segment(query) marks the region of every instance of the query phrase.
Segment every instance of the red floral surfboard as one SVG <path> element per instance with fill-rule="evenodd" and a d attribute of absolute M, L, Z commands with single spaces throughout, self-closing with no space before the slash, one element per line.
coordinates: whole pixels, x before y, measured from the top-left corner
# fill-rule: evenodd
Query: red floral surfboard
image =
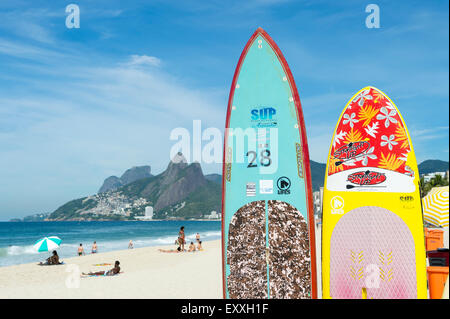
<path fill-rule="evenodd" d="M 331 175 L 344 170 L 356 168 L 377 167 L 395 171 L 410 176 L 414 173 L 406 164 L 406 160 L 411 149 L 402 121 L 394 105 L 384 95 L 374 88 L 367 88 L 360 93 L 351 101 L 342 116 L 342 120 L 338 125 L 331 150 L 332 162 L 328 169 L 328 174 Z"/>
<path fill-rule="evenodd" d="M 390 99 L 379 90 L 373 87 L 366 87 L 358 92 L 347 104 L 342 113 L 335 130 L 330 149 L 324 186 L 323 205 L 322 258 L 323 298 L 372 298 L 376 299 L 411 298 L 426 298 L 426 269 L 423 224 L 419 186 L 419 177 L 416 159 L 408 132 L 399 111 Z"/>

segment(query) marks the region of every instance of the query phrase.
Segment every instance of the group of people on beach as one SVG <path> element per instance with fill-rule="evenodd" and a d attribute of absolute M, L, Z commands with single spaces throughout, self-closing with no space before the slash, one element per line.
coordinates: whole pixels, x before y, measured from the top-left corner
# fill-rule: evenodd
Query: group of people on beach
<path fill-rule="evenodd" d="M 84 249 L 83 247 L 81 242 L 78 248 L 78 252 L 77 250 L 78 256 L 86 255 L 85 254 Z M 91 253 L 93 254 L 97 253 L 98 249 L 98 247 L 96 241 L 94 241 L 92 246 Z M 134 247 L 133 241 L 131 240 L 130 240 L 128 245 L 128 249 L 133 249 Z"/>
<path fill-rule="evenodd" d="M 77 250 L 78 256 L 86 255 L 85 254 L 84 249 L 82 244 L 81 242 Z M 94 241 L 92 246 L 91 253 L 93 254 L 97 253 L 98 247 L 96 243 L 96 241 Z"/>
<path fill-rule="evenodd" d="M 115 261 L 114 268 L 113 268 L 109 270 L 100 271 L 96 272 L 82 273 L 82 275 L 87 276 L 112 276 L 120 273 L 121 268 L 119 267 L 120 263 L 117 259 L 117 261 Z M 56 250 L 53 250 L 52 254 L 53 255 L 48 258 L 47 258 L 45 262 L 40 262 L 39 265 L 58 265 L 63 264 L 59 259 L 59 255 L 58 255 Z"/>
<path fill-rule="evenodd" d="M 175 253 L 184 252 L 186 251 L 185 246 L 186 242 L 185 237 L 185 227 L 181 225 L 177 240 L 176 239 L 175 244 L 178 246 L 176 250 L 172 249 L 167 250 L 163 249 L 159 249 L 160 252 L 171 253 Z M 187 251 L 188 252 L 203 251 L 202 242 L 200 239 L 200 235 L 198 232 L 196 235 L 196 239 L 197 245 L 196 245 L 191 241 Z"/>
<path fill-rule="evenodd" d="M 115 261 L 114 268 L 113 268 L 109 270 L 95 272 L 83 273 L 82 274 L 86 276 L 112 276 L 120 273 L 120 263 L 119 261 Z M 77 251 L 79 257 L 80 256 L 85 255 L 84 249 L 82 243 L 80 243 L 80 244 Z M 91 250 L 91 254 L 96 254 L 98 250 L 98 247 L 96 241 L 94 241 Z M 131 244 L 132 247 L 132 242 L 130 239 L 129 249 Z"/>
<path fill-rule="evenodd" d="M 185 246 L 186 242 L 185 235 L 185 227 L 181 226 L 178 235 L 178 237 L 175 243 L 178 246 L 176 250 L 169 250 L 159 249 L 160 252 L 172 253 L 176 253 L 185 252 Z M 120 273 L 120 262 L 115 260 L 114 268 L 108 270 L 93 272 L 86 273 L 82 273 L 83 275 L 88 276 L 112 276 Z M 192 240 L 190 243 L 187 252 L 203 251 L 202 242 L 200 239 L 200 235 L 198 232 L 196 235 L 196 246 Z M 55 249 L 49 258 L 47 258 L 45 262 L 41 262 L 40 265 L 55 265 L 62 264 Z M 77 250 L 78 256 L 85 255 L 84 248 L 81 242 Z M 91 253 L 93 254 L 97 253 L 98 247 L 96 241 L 94 241 L 92 246 Z M 130 240 L 128 247 L 128 249 L 133 249 L 133 242 Z"/>

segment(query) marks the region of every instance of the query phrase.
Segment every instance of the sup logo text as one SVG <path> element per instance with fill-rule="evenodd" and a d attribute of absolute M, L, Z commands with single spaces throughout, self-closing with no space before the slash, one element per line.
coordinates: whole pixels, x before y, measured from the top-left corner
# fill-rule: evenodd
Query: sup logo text
<path fill-rule="evenodd" d="M 364 171 L 356 172 L 351 174 L 347 176 L 347 181 L 353 184 L 361 186 L 365 185 L 369 186 L 370 185 L 376 185 L 382 183 L 386 180 L 386 178 L 385 174 L 367 170 L 368 171 Z"/>
<path fill-rule="evenodd" d="M 263 107 L 265 108 L 253 109 L 250 111 L 251 115 L 251 120 L 253 124 L 252 126 L 258 128 L 273 127 L 277 126 L 277 121 L 275 118 L 276 113 L 276 109 L 272 107 Z"/>
<path fill-rule="evenodd" d="M 276 109 L 272 108 L 273 107 L 269 107 L 267 108 L 255 109 L 251 110 L 251 115 L 252 113 L 251 119 L 254 120 L 264 120 L 268 119 L 271 120 L 276 113 Z"/>
<path fill-rule="evenodd" d="M 350 160 L 353 160 L 361 157 L 364 156 L 364 152 L 366 152 L 370 147 L 370 143 L 366 141 L 359 141 L 357 142 L 352 142 L 345 145 L 340 148 L 334 152 L 333 157 L 339 160 L 335 162 L 335 165 L 338 166 Z"/>

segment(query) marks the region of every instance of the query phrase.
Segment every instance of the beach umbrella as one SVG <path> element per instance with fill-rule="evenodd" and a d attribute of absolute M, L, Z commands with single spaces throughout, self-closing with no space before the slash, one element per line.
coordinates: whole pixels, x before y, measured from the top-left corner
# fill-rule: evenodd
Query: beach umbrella
<path fill-rule="evenodd" d="M 432 188 L 430 192 L 423 198 L 423 212 L 424 220 L 429 223 L 435 226 L 449 227 L 449 186 L 439 187 Z"/>
<path fill-rule="evenodd" d="M 50 251 L 55 249 L 58 248 L 62 241 L 59 237 L 55 236 L 51 236 L 49 237 L 45 237 L 39 240 L 34 244 L 34 248 L 39 252 Z"/>

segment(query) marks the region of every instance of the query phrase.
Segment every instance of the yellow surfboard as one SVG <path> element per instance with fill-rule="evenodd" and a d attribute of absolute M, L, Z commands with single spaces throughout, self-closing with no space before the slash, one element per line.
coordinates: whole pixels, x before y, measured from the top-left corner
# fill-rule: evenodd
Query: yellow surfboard
<path fill-rule="evenodd" d="M 396 106 L 384 93 L 373 87 L 365 87 L 355 94 L 347 104 L 340 117 L 334 133 L 328 157 L 325 178 L 323 200 L 322 263 L 323 298 L 353 299 L 357 298 L 378 299 L 392 299 L 427 298 L 426 263 L 423 222 L 419 184 L 419 173 L 413 148 L 407 128 Z"/>

